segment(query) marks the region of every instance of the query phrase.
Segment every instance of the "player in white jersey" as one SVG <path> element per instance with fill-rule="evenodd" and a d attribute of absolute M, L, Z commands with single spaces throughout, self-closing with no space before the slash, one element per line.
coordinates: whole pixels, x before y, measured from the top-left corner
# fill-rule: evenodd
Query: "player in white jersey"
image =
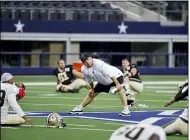
<path fill-rule="evenodd" d="M 164 128 L 158 127 L 160 126 L 155 126 L 147 124 L 138 124 L 134 125 L 128 125 L 120 127 L 120 128 L 113 132 L 109 140 L 166 140 L 166 135 L 163 129 Z"/>
<path fill-rule="evenodd" d="M 93 101 L 94 97 L 96 97 L 99 93 L 104 92 L 108 93 L 110 89 L 112 86 L 116 86 L 117 90 L 118 90 L 118 94 L 122 103 L 124 107 L 123 111 L 118 115 L 125 116 L 130 115 L 129 109 L 128 108 L 126 96 L 125 96 L 123 87 L 120 85 L 122 85 L 124 81 L 123 74 L 120 70 L 115 67 L 108 64 L 98 59 L 95 59 L 90 56 L 92 55 L 86 54 L 82 54 L 80 57 L 80 58 L 84 65 L 82 66 L 81 70 L 83 74 L 88 82 L 90 84 L 91 88 L 89 91 L 89 93 L 80 105 L 76 107 L 71 111 L 69 113 L 73 114 L 77 114 L 82 113 L 82 109 Z M 96 81 L 98 82 L 94 88 L 94 86 L 93 82 Z"/>
<path fill-rule="evenodd" d="M 5 126 L 14 125 L 19 125 L 26 122 L 30 124 L 32 124 L 32 121 L 29 119 L 28 118 L 22 110 L 18 103 L 17 104 L 16 97 L 17 93 L 18 95 L 19 90 L 13 83 L 13 76 L 9 73 L 4 73 L 1 77 L 1 87 L 0 94 L 1 94 L 0 98 L 1 116 L 1 125 L 7 125 Z M 8 111 L 10 105 L 11 106 L 13 110 L 18 114 L 16 115 L 8 115 Z"/>
<path fill-rule="evenodd" d="M 176 134 L 178 133 L 185 136 L 188 136 L 188 109 L 187 107 L 176 121 L 169 125 L 165 128 L 165 131 L 167 135 Z M 166 107 L 174 103 L 175 102 L 177 102 L 187 97 L 188 95 L 188 82 L 187 80 L 182 84 L 180 85 L 179 90 L 175 97 L 170 101 L 167 101 L 165 105 L 165 107 Z"/>

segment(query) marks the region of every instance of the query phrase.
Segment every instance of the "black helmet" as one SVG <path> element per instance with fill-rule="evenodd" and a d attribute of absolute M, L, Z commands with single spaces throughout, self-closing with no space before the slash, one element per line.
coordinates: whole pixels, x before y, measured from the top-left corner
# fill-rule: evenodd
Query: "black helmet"
<path fill-rule="evenodd" d="M 82 53 L 84 54 L 80 54 L 80 59 L 83 63 L 84 62 L 89 58 L 87 57 L 93 57 L 91 55 L 87 53 Z"/>

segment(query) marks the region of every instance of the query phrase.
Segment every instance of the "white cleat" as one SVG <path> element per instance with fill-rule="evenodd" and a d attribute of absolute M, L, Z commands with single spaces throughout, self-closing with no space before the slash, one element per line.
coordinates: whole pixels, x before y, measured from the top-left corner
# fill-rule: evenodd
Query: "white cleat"
<path fill-rule="evenodd" d="M 69 114 L 83 114 L 83 112 L 78 106 L 73 109 L 74 110 L 69 111 Z"/>
<path fill-rule="evenodd" d="M 130 111 L 128 109 L 124 109 L 119 115 L 120 116 L 130 116 Z"/>

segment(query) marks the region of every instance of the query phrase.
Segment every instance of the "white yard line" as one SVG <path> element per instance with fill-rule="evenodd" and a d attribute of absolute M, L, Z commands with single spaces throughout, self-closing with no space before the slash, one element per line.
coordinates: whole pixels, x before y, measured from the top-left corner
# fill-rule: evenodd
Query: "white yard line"
<path fill-rule="evenodd" d="M 84 125 L 72 124 L 68 124 L 66 125 L 73 126 L 86 127 L 95 127 L 95 125 Z"/>
<path fill-rule="evenodd" d="M 122 123 L 124 124 L 120 123 L 105 123 L 103 124 L 110 125 L 115 125 L 122 126 L 127 124 Z"/>
<path fill-rule="evenodd" d="M 1 126 L 1 128 L 10 129 L 20 129 L 17 127 L 5 127 Z"/>
<path fill-rule="evenodd" d="M 147 124 L 152 124 L 158 121 L 159 120 L 163 119 L 164 118 L 155 117 L 151 117 L 149 118 L 148 118 L 140 122 L 140 123 Z"/>
<path fill-rule="evenodd" d="M 171 115 L 181 110 L 167 110 L 165 111 L 164 111 L 158 114 L 159 115 Z"/>
<path fill-rule="evenodd" d="M 94 131 L 107 131 L 112 132 L 116 130 L 106 129 L 98 129 L 84 128 L 72 128 L 66 127 L 66 129 L 74 129 L 81 130 Z"/>
<path fill-rule="evenodd" d="M 69 107 L 73 107 L 77 105 L 71 104 L 47 104 L 33 103 L 20 103 L 18 104 L 23 104 L 33 106 L 31 105 L 38 106 L 58 106 Z M 92 108 L 120 108 L 123 106 L 106 106 L 94 105 L 90 105 L 87 107 Z M 148 108 L 165 108 L 162 106 L 157 106 L 155 107 L 145 107 Z M 143 108 L 141 107 L 130 107 L 133 108 Z"/>
<path fill-rule="evenodd" d="M 177 85 L 181 82 L 183 81 L 144 81 L 143 84 L 148 85 Z M 56 82 L 25 82 L 24 84 L 27 86 L 46 86 L 55 85 L 56 87 Z"/>
<path fill-rule="evenodd" d="M 177 89 L 177 87 L 175 86 L 145 86 L 145 89 L 154 89 L 152 90 L 159 89 L 167 89 L 165 90 L 169 89 L 169 90 L 173 89 Z"/>
<path fill-rule="evenodd" d="M 50 96 L 52 97 L 46 96 L 48 97 L 34 96 L 27 96 L 24 98 L 29 98 L 40 99 L 38 98 L 43 99 L 62 99 L 77 100 L 82 100 L 85 98 L 73 97 L 54 97 Z M 115 100 L 114 98 L 96 98 L 96 100 L 100 100 L 111 101 L 118 101 L 121 99 L 116 99 L 118 98 L 117 95 Z M 167 101 L 165 100 L 138 100 L 137 98 L 137 101 L 145 101 L 150 102 L 155 101 L 153 102 Z"/>
<path fill-rule="evenodd" d="M 167 93 L 174 94 L 172 93 L 176 94 L 177 92 L 177 90 L 173 90 L 169 91 L 165 90 L 155 90 L 156 93 Z"/>
<path fill-rule="evenodd" d="M 70 127 L 66 127 L 61 129 L 74 129 L 81 130 L 94 131 L 114 131 L 116 130 L 107 129 L 103 129 L 89 128 L 74 128 Z M 21 127 L 31 127 L 44 128 L 49 128 L 44 125 L 31 125 L 33 126 L 29 125 L 21 125 Z"/>

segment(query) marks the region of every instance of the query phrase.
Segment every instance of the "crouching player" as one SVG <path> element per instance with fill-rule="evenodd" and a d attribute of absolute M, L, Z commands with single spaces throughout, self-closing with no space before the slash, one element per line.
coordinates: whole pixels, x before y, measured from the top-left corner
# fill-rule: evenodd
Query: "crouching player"
<path fill-rule="evenodd" d="M 141 79 L 140 76 L 137 66 L 133 64 L 129 64 L 131 63 L 125 58 L 123 59 L 122 60 L 122 70 L 124 77 L 124 86 L 123 84 L 125 91 L 125 93 L 127 97 L 128 105 L 134 106 L 135 104 L 135 96 L 139 94 L 143 91 L 143 84 Z M 116 92 L 116 89 L 112 89 L 111 92 L 112 94 Z"/>
<path fill-rule="evenodd" d="M 18 103 L 17 104 L 17 100 L 21 99 L 25 95 L 25 91 L 23 94 L 23 89 L 19 90 L 13 83 L 13 76 L 9 73 L 4 73 L 1 77 L 1 81 L 0 98 L 1 116 L 1 125 L 5 126 L 9 126 L 18 125 L 22 124 L 26 122 L 30 124 L 33 124 L 31 120 L 29 119 L 28 118 L 22 110 Z M 13 110 L 17 113 L 16 115 L 12 115 L 8 114 L 9 105 L 10 106 L 11 106 Z M 21 83 L 20 85 L 17 86 L 21 86 Z M 23 85 L 22 86 L 23 88 Z"/>
<path fill-rule="evenodd" d="M 188 109 L 187 107 L 176 121 L 169 125 L 164 129 L 167 135 L 175 134 L 179 134 L 178 133 L 185 136 L 188 136 Z M 166 102 L 165 107 L 166 107 L 174 103 L 175 102 L 177 102 L 187 97 L 188 95 L 188 82 L 187 80 L 182 84 L 180 85 L 179 90 L 175 97 L 171 100 Z"/>
<path fill-rule="evenodd" d="M 71 65 L 67 65 L 66 67 L 64 60 L 62 60 L 62 59 L 58 61 L 58 68 L 56 68 L 53 72 L 53 73 L 57 78 L 57 82 L 56 91 L 59 91 L 65 93 L 70 92 L 68 93 L 78 92 L 79 90 L 80 89 L 84 87 L 88 89 L 90 89 L 90 85 L 84 80 L 84 78 L 83 74 L 79 72 L 74 69 L 73 68 Z"/>

